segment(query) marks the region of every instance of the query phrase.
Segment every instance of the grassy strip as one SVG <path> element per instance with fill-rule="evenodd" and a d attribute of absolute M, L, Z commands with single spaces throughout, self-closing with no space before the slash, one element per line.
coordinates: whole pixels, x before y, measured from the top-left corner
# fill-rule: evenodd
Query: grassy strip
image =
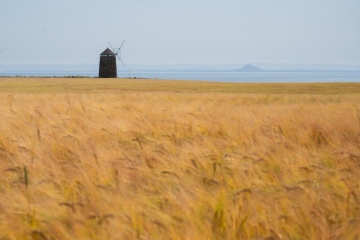
<path fill-rule="evenodd" d="M 199 92 L 203 93 L 210 92 L 239 93 L 286 94 L 355 94 L 360 93 L 360 83 L 228 83 L 197 81 L 161 80 L 125 79 L 105 79 L 83 78 L 2 78 L 0 81 L 0 92 L 36 93 L 57 92 L 78 92 L 101 91 L 162 91 L 185 92 Z"/>

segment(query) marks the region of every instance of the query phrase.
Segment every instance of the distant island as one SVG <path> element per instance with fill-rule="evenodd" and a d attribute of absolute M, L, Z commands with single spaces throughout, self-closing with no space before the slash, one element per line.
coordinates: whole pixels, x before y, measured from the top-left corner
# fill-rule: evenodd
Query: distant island
<path fill-rule="evenodd" d="M 245 64 L 242 68 L 238 69 L 238 71 L 243 72 L 261 72 L 265 71 L 255 66 L 248 64 L 246 66 Z"/>

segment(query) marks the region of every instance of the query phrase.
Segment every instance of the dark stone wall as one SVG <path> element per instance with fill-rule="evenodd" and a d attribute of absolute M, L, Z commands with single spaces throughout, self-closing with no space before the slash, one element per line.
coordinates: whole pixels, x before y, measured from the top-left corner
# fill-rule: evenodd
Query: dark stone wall
<path fill-rule="evenodd" d="M 116 60 L 115 56 L 111 56 L 111 55 L 109 56 L 100 56 L 99 73 L 99 78 L 117 78 L 117 73 Z"/>

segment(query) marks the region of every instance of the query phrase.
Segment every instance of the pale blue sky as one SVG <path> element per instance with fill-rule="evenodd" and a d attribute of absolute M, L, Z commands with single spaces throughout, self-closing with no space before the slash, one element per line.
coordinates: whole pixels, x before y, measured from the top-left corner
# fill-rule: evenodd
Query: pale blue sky
<path fill-rule="evenodd" d="M 360 64 L 360 0 L 197 0 L 168 1 L 162 0 L 5 0 L 0 0 L 0 64 L 57 64 L 98 63 L 99 55 L 107 46 L 109 40 L 115 48 L 125 39 L 122 56 L 126 63 L 141 64 L 236 64 L 257 62 L 280 63 L 313 63 Z"/>

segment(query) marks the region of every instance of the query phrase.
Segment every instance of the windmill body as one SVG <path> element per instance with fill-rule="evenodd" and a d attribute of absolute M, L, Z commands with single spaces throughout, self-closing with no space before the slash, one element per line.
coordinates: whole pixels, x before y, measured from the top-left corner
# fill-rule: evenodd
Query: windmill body
<path fill-rule="evenodd" d="M 108 48 L 100 54 L 99 74 L 99 78 L 117 78 L 117 73 L 116 58 L 116 54 Z"/>

